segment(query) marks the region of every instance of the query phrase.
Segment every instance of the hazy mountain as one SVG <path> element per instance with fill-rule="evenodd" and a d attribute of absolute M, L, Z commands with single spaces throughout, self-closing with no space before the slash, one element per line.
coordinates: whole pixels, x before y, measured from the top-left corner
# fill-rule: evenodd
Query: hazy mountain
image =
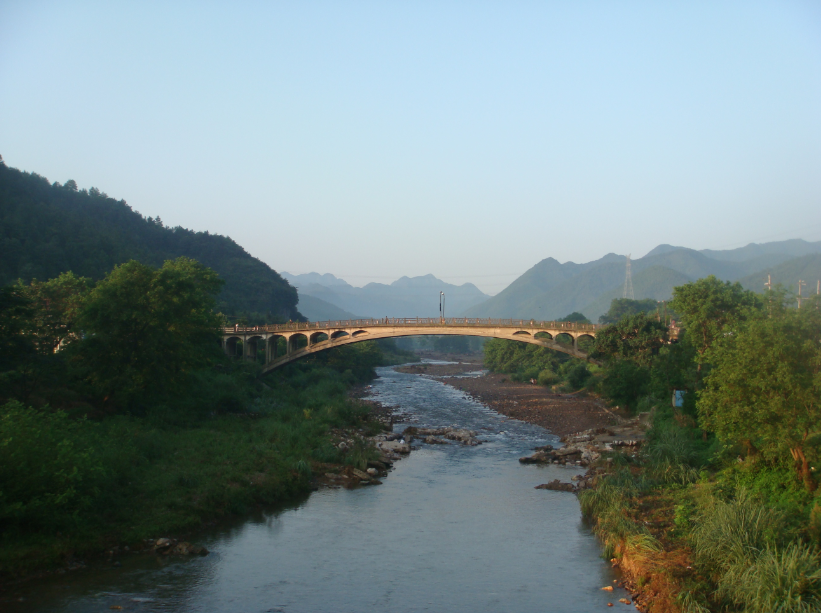
<path fill-rule="evenodd" d="M 289 275 L 285 273 L 284 277 L 297 287 L 300 296 L 312 296 L 351 313 L 356 313 L 364 317 L 436 317 L 439 313 L 439 291 L 445 292 L 446 316 L 457 315 L 466 309 L 487 299 L 487 295 L 480 291 L 475 285 L 468 283 L 458 286 L 444 282 L 431 275 L 410 278 L 405 276 L 390 284 L 370 283 L 361 288 L 354 287 L 343 280 L 327 274 L 310 273 L 303 275 Z"/>
<path fill-rule="evenodd" d="M 298 311 L 310 321 L 346 320 L 355 319 L 361 318 L 338 307 L 319 298 L 305 294 L 299 294 Z"/>
<path fill-rule="evenodd" d="M 799 257 L 814 253 L 821 253 L 821 241 L 813 243 L 798 239 L 773 242 L 761 244 L 751 243 L 744 247 L 728 250 L 713 250 L 705 249 L 698 252 L 710 258 L 719 260 L 741 262 L 752 260 L 758 257 L 779 254 L 790 258 Z M 650 251 L 645 257 L 684 249 L 684 247 L 680 247 L 662 244 Z"/>
<path fill-rule="evenodd" d="M 799 257 L 815 253 L 821 253 L 821 241 L 815 242 L 808 242 L 801 239 L 789 240 L 759 244 L 751 243 L 744 247 L 725 251 L 704 250 L 700 252 L 715 259 L 738 261 L 749 260 L 762 255 L 781 254 L 793 257 Z"/>
<path fill-rule="evenodd" d="M 321 274 L 313 272 L 304 274 L 294 275 L 287 272 L 281 272 L 281 276 L 289 282 L 293 286 L 298 288 L 304 285 L 316 284 L 328 287 L 342 286 L 351 287 L 347 282 L 329 273 Z"/>
<path fill-rule="evenodd" d="M 611 299 L 622 296 L 626 269 L 626 257 L 608 253 L 604 258 L 585 264 L 569 262 L 562 264 L 551 258 L 545 259 L 526 272 L 503 291 L 482 303 L 466 310 L 465 315 L 479 317 L 557 319 L 578 310 L 594 321 L 609 308 Z M 721 279 L 733 281 L 750 277 L 760 278 L 760 272 L 784 266 L 784 278 L 793 279 L 786 271 L 792 270 L 787 264 L 795 260 L 796 254 L 821 253 L 821 243 L 810 243 L 800 239 L 760 245 L 752 244 L 740 249 L 725 251 L 700 251 L 668 245 L 660 245 L 641 258 L 632 261 L 634 295 L 637 299 L 648 298 L 659 300 L 669 299 L 675 286 L 713 274 Z M 811 275 L 809 270 L 795 274 Z"/>
<path fill-rule="evenodd" d="M 818 283 L 821 278 L 821 254 L 815 253 L 787 261 L 778 265 L 763 269 L 738 281 L 747 289 L 759 292 L 764 291 L 767 280 L 767 275 L 770 274 L 773 285 L 780 284 L 792 293 L 797 294 L 799 280 L 803 280 L 807 284 L 802 290 L 802 295 L 806 296 L 817 293 Z"/>
<path fill-rule="evenodd" d="M 672 295 L 673 287 L 685 284 L 695 279 L 679 272 L 662 266 L 652 266 L 633 275 L 634 294 L 636 298 L 651 298 L 657 300 L 668 300 Z M 623 297 L 623 283 L 603 293 L 579 311 L 593 322 L 597 322 L 599 317 L 608 310 L 613 299 Z"/>

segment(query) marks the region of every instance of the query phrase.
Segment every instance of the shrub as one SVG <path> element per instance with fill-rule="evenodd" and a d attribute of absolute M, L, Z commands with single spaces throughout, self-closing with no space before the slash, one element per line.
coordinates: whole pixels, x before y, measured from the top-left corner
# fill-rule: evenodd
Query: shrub
<path fill-rule="evenodd" d="M 539 372 L 537 377 L 537 381 L 539 385 L 548 386 L 558 382 L 559 378 L 557 374 L 548 368 L 545 368 Z"/>
<path fill-rule="evenodd" d="M 16 401 L 11 401 L 2 407 L 0 418 L 0 524 L 7 527 L 21 524 L 54 528 L 75 522 L 80 513 L 91 506 L 100 493 L 100 482 L 104 475 L 103 463 L 94 450 L 93 423 L 73 421 L 64 413 L 29 408 Z"/>

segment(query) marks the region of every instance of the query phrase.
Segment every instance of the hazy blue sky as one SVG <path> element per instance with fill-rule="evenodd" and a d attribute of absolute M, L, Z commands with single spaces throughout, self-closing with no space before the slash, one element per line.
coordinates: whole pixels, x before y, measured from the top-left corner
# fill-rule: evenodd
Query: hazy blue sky
<path fill-rule="evenodd" d="M 99 189 L 168 224 L 226 234 L 277 270 L 331 272 L 355 284 L 432 273 L 450 282 L 472 281 L 493 294 L 543 257 L 586 262 L 612 251 L 640 256 L 659 243 L 718 249 L 787 238 L 821 239 L 821 4 L 817 2 L 320 2 L 52 2 L 0 1 L 0 152 L 9 166 Z"/>

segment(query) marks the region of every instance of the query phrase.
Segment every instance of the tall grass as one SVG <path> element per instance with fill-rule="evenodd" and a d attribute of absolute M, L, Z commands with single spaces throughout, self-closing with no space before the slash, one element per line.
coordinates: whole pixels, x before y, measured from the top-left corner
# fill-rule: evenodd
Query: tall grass
<path fill-rule="evenodd" d="M 779 511 L 756 502 L 746 490 L 740 490 L 732 501 L 725 501 L 713 498 L 708 500 L 706 506 L 697 516 L 690 538 L 697 561 L 713 573 L 725 573 L 732 567 L 751 564 L 758 552 L 769 546 L 776 544 L 784 528 L 784 516 Z"/>
<path fill-rule="evenodd" d="M 816 613 L 821 611 L 821 562 L 818 550 L 807 544 L 793 542 L 780 549 L 768 544 L 749 564 L 731 564 L 720 580 L 718 586 L 718 594 L 727 598 L 737 605 L 741 605 L 746 613 Z"/>

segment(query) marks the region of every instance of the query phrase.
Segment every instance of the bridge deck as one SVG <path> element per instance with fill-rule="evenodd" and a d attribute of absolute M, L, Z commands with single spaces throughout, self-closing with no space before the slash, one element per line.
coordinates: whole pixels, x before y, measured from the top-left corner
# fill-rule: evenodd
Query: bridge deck
<path fill-rule="evenodd" d="M 461 318 L 386 318 L 377 319 L 335 320 L 316 322 L 293 322 L 245 327 L 237 326 L 224 328 L 224 334 L 258 332 L 296 332 L 337 328 L 368 327 L 460 327 L 470 326 L 474 327 L 515 328 L 527 327 L 532 328 L 536 327 L 556 330 L 563 329 L 576 332 L 594 332 L 604 326 L 600 325 L 570 322 L 542 321 L 523 319 Z"/>

